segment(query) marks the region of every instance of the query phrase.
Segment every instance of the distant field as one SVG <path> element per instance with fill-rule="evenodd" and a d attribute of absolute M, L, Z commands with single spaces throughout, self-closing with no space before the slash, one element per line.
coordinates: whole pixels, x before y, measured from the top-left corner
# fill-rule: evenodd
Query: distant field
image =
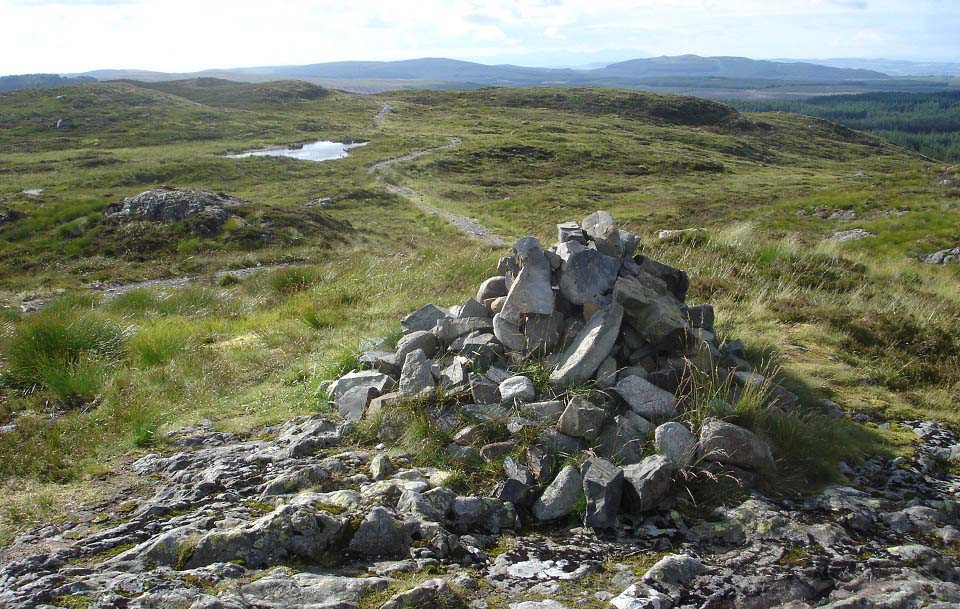
<path fill-rule="evenodd" d="M 729 103 L 740 110 L 748 112 L 791 112 L 815 116 L 843 124 L 851 128 L 876 134 L 897 144 L 939 160 L 951 162 L 960 161 L 960 91 L 938 91 L 926 93 L 878 92 L 855 95 L 840 95 L 808 98 L 804 100 L 749 100 L 733 99 Z"/>

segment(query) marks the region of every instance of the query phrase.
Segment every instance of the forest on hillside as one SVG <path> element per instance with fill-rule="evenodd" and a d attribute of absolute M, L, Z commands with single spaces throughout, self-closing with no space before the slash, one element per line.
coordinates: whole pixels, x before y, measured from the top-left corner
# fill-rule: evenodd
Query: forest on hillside
<path fill-rule="evenodd" d="M 960 90 L 923 93 L 878 92 L 853 95 L 838 95 L 809 98 L 804 100 L 731 100 L 727 102 L 739 110 L 747 112 L 764 112 L 781 111 L 815 116 L 840 123 L 852 128 L 876 134 L 902 146 L 936 159 L 949 162 L 960 161 Z"/>

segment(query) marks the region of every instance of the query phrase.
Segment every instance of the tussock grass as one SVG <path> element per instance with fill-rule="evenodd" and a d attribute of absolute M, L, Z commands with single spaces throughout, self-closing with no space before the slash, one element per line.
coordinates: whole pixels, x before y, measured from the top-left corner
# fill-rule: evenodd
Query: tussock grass
<path fill-rule="evenodd" d="M 124 342 L 127 330 L 116 322 L 61 304 L 6 328 L 2 351 L 5 366 L 0 377 L 4 385 L 29 393 L 41 390 L 49 390 L 65 403 L 78 403 L 94 398 L 108 377 L 111 367 L 124 355 Z"/>
<path fill-rule="evenodd" d="M 197 329 L 194 324 L 181 317 L 171 317 L 158 320 L 139 330 L 129 339 L 128 346 L 130 352 L 134 354 L 141 366 L 153 366 L 162 365 L 168 362 L 179 353 L 189 349 L 196 339 Z"/>

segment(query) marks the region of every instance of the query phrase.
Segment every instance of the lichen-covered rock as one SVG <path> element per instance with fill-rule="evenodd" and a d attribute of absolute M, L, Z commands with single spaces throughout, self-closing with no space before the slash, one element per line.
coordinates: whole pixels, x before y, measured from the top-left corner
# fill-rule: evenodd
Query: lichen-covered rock
<path fill-rule="evenodd" d="M 412 539 L 411 527 L 401 520 L 384 507 L 377 506 L 372 509 L 363 520 L 353 535 L 348 546 L 349 550 L 368 556 L 396 556 L 405 554 L 409 549 Z"/>
<path fill-rule="evenodd" d="M 149 221 L 171 224 L 190 219 L 196 221 L 201 233 L 212 234 L 219 231 L 237 208 L 248 205 L 249 202 L 218 192 L 193 188 L 172 188 L 163 187 L 128 197 L 108 206 L 105 211 L 107 218 L 116 222 Z"/>
<path fill-rule="evenodd" d="M 191 553 L 188 547 L 182 549 L 182 556 L 189 557 L 184 561 L 187 567 L 193 568 L 220 562 L 240 560 L 250 567 L 259 568 L 281 564 L 290 560 L 316 561 L 333 548 L 340 538 L 346 524 L 345 520 L 326 513 L 283 504 L 272 512 L 245 526 L 211 531 L 196 541 L 196 548 Z"/>
<path fill-rule="evenodd" d="M 673 395 L 639 376 L 628 376 L 617 383 L 613 390 L 622 397 L 632 411 L 648 420 L 663 420 L 672 417 L 676 410 L 676 401 Z"/>
<path fill-rule="evenodd" d="M 696 452 L 696 441 L 693 435 L 685 425 L 679 422 L 673 421 L 658 426 L 655 431 L 655 445 L 657 452 L 663 455 L 673 462 L 677 467 L 682 468 L 690 464 Z"/>

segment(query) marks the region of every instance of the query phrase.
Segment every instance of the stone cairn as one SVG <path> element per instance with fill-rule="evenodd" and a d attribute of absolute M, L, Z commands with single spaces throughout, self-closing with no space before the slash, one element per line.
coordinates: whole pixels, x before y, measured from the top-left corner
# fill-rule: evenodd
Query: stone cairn
<path fill-rule="evenodd" d="M 687 306 L 688 275 L 636 252 L 641 238 L 618 227 L 609 212 L 597 211 L 582 221 L 558 224 L 558 244 L 545 250 L 534 236 L 518 239 L 510 255 L 499 259 L 498 274 L 483 282 L 475 298 L 447 310 L 429 303 L 402 319 L 403 334 L 394 350 L 372 349 L 360 357 L 363 370 L 351 372 L 330 384 L 329 395 L 345 418 L 356 423 L 368 418 L 378 425 L 380 440 L 388 444 L 401 438 L 410 413 L 394 407 L 403 404 L 422 410 L 452 441 L 445 451 L 449 460 L 465 464 L 503 461 L 502 479 L 493 492 L 494 498 L 511 504 L 519 515 L 541 522 L 567 519 L 585 499 L 584 524 L 599 529 L 613 527 L 620 513 L 636 515 L 665 505 L 677 470 L 708 470 L 711 476 L 726 475 L 745 487 L 756 484 L 759 474 L 775 466 L 769 445 L 751 431 L 723 420 L 746 386 L 762 386 L 779 408 L 795 408 L 797 397 L 753 372 L 739 339 L 718 346 L 714 330 L 714 310 L 709 304 Z M 682 420 L 686 401 L 678 396 L 693 367 L 731 380 L 729 400 L 713 403 L 696 436 Z M 549 372 L 549 381 L 538 387 L 530 377 L 510 370 L 532 370 L 538 365 Z M 510 436 L 489 444 L 484 427 L 506 428 Z M 521 451 L 517 439 L 525 428 L 535 433 L 537 440 Z M 571 456 L 582 465 L 555 469 Z"/>

